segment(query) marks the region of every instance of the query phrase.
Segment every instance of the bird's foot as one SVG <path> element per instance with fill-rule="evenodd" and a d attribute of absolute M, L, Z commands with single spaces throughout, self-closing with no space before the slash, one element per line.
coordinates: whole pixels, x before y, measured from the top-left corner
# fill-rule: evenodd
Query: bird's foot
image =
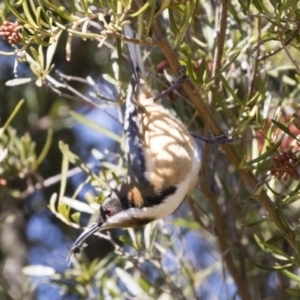
<path fill-rule="evenodd" d="M 212 137 L 211 138 L 207 138 L 200 136 L 197 135 L 193 133 L 190 133 L 194 138 L 199 139 L 205 142 L 213 144 L 230 144 L 235 140 L 233 139 L 228 137 L 228 135 L 224 133 L 220 135 L 216 136 L 212 135 Z"/>
<path fill-rule="evenodd" d="M 161 98 L 175 89 L 176 89 L 183 83 L 188 80 L 189 80 L 189 78 L 186 74 L 186 68 L 185 66 L 181 66 L 179 70 L 179 75 L 176 79 L 174 83 L 168 88 L 160 93 L 154 97 L 153 101 L 156 101 Z"/>

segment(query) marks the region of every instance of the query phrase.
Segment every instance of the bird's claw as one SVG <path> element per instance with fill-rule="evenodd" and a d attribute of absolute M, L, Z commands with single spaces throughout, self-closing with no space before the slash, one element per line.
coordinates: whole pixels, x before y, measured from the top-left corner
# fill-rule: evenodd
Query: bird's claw
<path fill-rule="evenodd" d="M 171 86 L 154 97 L 153 101 L 155 101 L 161 98 L 172 91 L 180 86 L 180 85 L 188 80 L 189 80 L 189 78 L 186 74 L 186 68 L 185 66 L 181 66 L 179 69 L 179 75 Z"/>
<path fill-rule="evenodd" d="M 200 136 L 199 136 L 195 134 L 190 132 L 191 135 L 195 138 L 211 144 L 230 144 L 235 140 L 233 139 L 228 137 L 227 134 L 224 133 L 220 135 L 216 136 L 212 135 L 212 138 L 207 138 Z"/>
<path fill-rule="evenodd" d="M 230 144 L 235 140 L 232 138 L 230 138 L 226 135 L 228 134 L 223 133 L 223 134 L 216 136 L 214 136 L 210 139 L 214 142 L 212 143 L 226 144 Z"/>

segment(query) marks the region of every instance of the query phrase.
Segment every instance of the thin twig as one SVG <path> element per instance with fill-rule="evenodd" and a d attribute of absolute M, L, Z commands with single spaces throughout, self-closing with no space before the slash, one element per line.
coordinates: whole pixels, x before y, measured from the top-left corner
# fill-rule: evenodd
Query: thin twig
<path fill-rule="evenodd" d="M 90 86 L 94 88 L 101 99 L 110 102 L 115 102 L 113 103 L 117 102 L 113 99 L 105 97 L 101 92 L 98 86 L 95 82 L 91 77 L 85 78 L 73 76 L 63 74 L 63 73 L 58 70 L 54 71 L 63 79 L 67 81 L 74 81 L 83 83 Z"/>
<path fill-rule="evenodd" d="M 300 28 L 300 24 L 298 24 L 298 25 L 291 35 L 285 40 L 282 39 L 282 33 L 280 33 L 279 38 L 280 39 L 276 38 L 268 39 L 263 41 L 255 47 L 258 47 L 263 43 L 266 41 L 271 40 L 276 40 L 281 42 L 281 46 L 280 46 L 275 50 L 269 52 L 264 55 L 257 57 L 257 60 L 261 61 L 274 55 L 281 51 L 282 49 L 286 49 L 286 45 L 287 46 L 291 43 L 298 33 Z M 291 60 L 293 62 L 294 62 L 292 58 Z"/>
<path fill-rule="evenodd" d="M 217 197 L 208 186 L 205 176 L 200 174 L 200 184 L 202 193 L 204 194 L 209 201 L 211 207 L 215 222 L 219 245 L 224 261 L 234 280 L 237 286 L 242 299 L 251 299 L 251 296 L 249 286 L 246 280 L 240 276 L 240 272 L 236 267 L 230 248 L 230 238 L 228 234 L 227 225 L 223 217 L 222 212 L 218 204 Z M 218 92 L 221 92 L 220 79 L 216 75 L 221 69 L 226 36 L 228 11 L 228 0 L 223 0 L 220 9 L 220 15 L 215 19 L 219 20 L 217 27 L 218 36 L 216 48 L 213 61 L 212 75 L 213 79 L 213 83 Z M 207 167 L 210 146 L 206 143 L 203 150 L 202 161 L 206 162 L 200 171 L 204 175 Z M 210 95 L 210 104 L 211 112 L 214 113 L 215 109 L 215 101 L 211 92 Z M 206 131 L 208 134 L 208 126 L 206 126 Z"/>
<path fill-rule="evenodd" d="M 45 82 L 45 85 L 57 93 L 61 95 L 63 93 L 58 89 L 61 88 L 66 89 L 84 101 L 88 104 L 94 107 L 95 107 L 98 105 L 92 101 L 87 97 L 66 83 L 67 82 L 61 83 L 57 81 L 53 78 L 47 74 L 46 79 L 49 80 Z"/>
<path fill-rule="evenodd" d="M 200 218 L 200 214 L 198 210 L 195 205 L 194 201 L 190 198 L 188 198 L 187 202 L 193 217 L 194 221 L 198 223 L 200 226 L 200 227 L 204 229 L 211 234 L 214 235 L 214 231 L 212 230 L 211 225 L 207 222 L 203 220 Z"/>
<path fill-rule="evenodd" d="M 183 26 L 182 28 L 181 26 L 181 31 L 177 39 L 177 43 L 174 48 L 176 51 L 183 43 L 183 41 L 186 35 L 186 33 L 188 29 L 193 18 L 192 18 L 194 13 L 195 7 L 195 1 L 190 1 L 190 7 L 189 12 L 190 10 L 190 15 L 187 17 L 186 15 L 185 18 L 186 20 Z"/>
<path fill-rule="evenodd" d="M 220 79 L 216 75 L 221 69 L 221 65 L 223 57 L 224 46 L 225 42 L 227 25 L 228 1 L 224 0 L 222 3 L 221 7 L 217 6 L 216 11 L 216 28 L 217 36 L 216 49 L 214 55 L 212 69 L 211 80 L 213 85 L 219 93 L 221 90 L 220 83 Z M 206 178 L 206 170 L 208 169 L 208 165 L 210 153 L 210 145 L 207 143 L 203 145 L 201 160 L 202 162 L 200 172 L 200 177 Z M 212 93 L 209 93 L 209 101 L 211 113 L 214 114 L 216 105 L 215 100 Z M 205 127 L 204 134 L 207 137 L 209 134 L 209 124 L 205 123 Z"/>
<path fill-rule="evenodd" d="M 47 77 L 46 77 L 48 81 L 43 82 L 47 87 L 60 96 L 71 100 L 76 100 L 76 96 L 79 100 L 82 100 L 88 104 L 90 106 L 100 108 L 99 104 L 98 104 L 94 102 L 84 95 L 72 87 L 66 82 L 63 83 L 63 84 L 55 80 L 55 79 L 48 75 Z M 115 121 L 119 123 L 120 123 L 119 119 L 116 118 L 112 115 L 106 110 L 102 110 L 102 112 L 103 112 Z M 62 92 L 59 88 L 63 88 L 66 89 L 74 94 L 76 95 L 74 96 L 70 95 Z M 115 103 L 117 104 L 117 102 L 111 99 L 105 99 L 102 95 L 99 97 L 103 98 L 103 100 Z M 88 81 L 87 79 L 87 84 L 91 85 Z"/>
<path fill-rule="evenodd" d="M 227 24 L 228 12 L 228 0 L 223 0 L 221 1 L 222 5 L 220 7 L 220 14 L 216 18 L 218 21 L 216 25 L 217 27 L 216 31 L 217 33 L 217 38 L 216 49 L 214 54 L 212 70 L 212 77 L 214 78 L 213 83 L 215 87 L 219 90 L 220 90 L 219 84 L 220 80 L 218 76 L 215 75 L 221 70 L 222 66 L 223 55 L 226 37 Z M 215 101 L 211 94 L 210 101 L 210 107 L 213 114 L 215 110 Z"/>
<path fill-rule="evenodd" d="M 292 56 L 288 50 L 286 46 L 290 43 L 291 43 L 294 38 L 298 35 L 300 28 L 300 24 L 298 24 L 298 25 L 294 31 L 289 38 L 285 41 L 283 40 L 282 33 L 280 33 L 279 38 L 282 44 L 283 48 L 287 55 L 294 65 L 295 66 L 298 73 L 299 74 L 300 74 L 300 70 L 299 65 L 296 61 Z"/>
<path fill-rule="evenodd" d="M 131 38 L 112 30 L 103 30 L 102 29 L 101 34 L 103 37 L 104 38 L 108 36 L 112 36 L 121 40 L 126 41 L 130 43 L 136 44 L 144 46 L 150 46 L 154 43 L 150 40 L 148 41 L 144 41 L 137 39 Z"/>
<path fill-rule="evenodd" d="M 252 97 L 252 96 L 254 88 L 255 79 L 257 75 L 259 63 L 259 59 L 258 58 L 260 55 L 260 47 L 257 47 L 256 56 L 256 60 L 255 58 L 253 70 L 251 74 L 248 91 L 248 100 L 249 102 Z M 257 23 L 258 31 L 258 44 L 262 43 L 261 42 L 261 19 L 258 19 L 258 25 Z"/>
<path fill-rule="evenodd" d="M 57 183 L 61 181 L 62 177 L 61 173 L 51 177 L 44 180 L 41 180 L 35 184 L 34 185 L 32 184 L 24 191 L 20 194 L 19 198 L 23 199 L 27 197 L 31 194 L 41 189 L 46 188 Z M 66 173 L 66 179 L 75 175 L 83 172 L 81 168 L 77 167 L 76 168 L 69 170 Z M 86 165 L 90 168 L 92 168 L 96 166 L 94 163 L 90 163 Z"/>

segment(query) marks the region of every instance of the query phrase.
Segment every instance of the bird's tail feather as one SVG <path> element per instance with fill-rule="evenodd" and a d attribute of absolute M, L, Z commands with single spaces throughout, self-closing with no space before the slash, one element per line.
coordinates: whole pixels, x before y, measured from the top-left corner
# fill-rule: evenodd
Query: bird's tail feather
<path fill-rule="evenodd" d="M 137 80 L 141 77 L 145 80 L 146 74 L 145 69 L 143 61 L 140 47 L 138 44 L 128 43 L 127 42 L 128 47 L 133 71 L 135 76 Z M 129 25 L 126 25 L 123 27 L 125 36 L 129 37 L 130 38 L 134 38 L 136 37 L 132 29 Z"/>

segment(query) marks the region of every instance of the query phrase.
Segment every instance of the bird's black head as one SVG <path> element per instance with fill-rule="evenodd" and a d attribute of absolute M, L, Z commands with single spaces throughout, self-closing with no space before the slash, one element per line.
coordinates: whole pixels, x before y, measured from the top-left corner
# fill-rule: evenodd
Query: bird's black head
<path fill-rule="evenodd" d="M 88 237 L 98 231 L 114 228 L 120 228 L 137 227 L 142 226 L 154 220 L 155 218 L 149 216 L 145 207 L 136 207 L 129 204 L 130 202 L 127 198 L 121 197 L 119 190 L 114 190 L 103 202 L 100 207 L 98 216 L 94 223 L 93 223 L 86 229 L 82 233 L 77 239 L 73 245 L 70 251 L 68 257 L 69 261 L 73 255 L 80 252 L 80 248 Z"/>
<path fill-rule="evenodd" d="M 142 226 L 154 220 L 152 218 L 147 218 L 144 214 L 142 207 L 135 207 L 132 202 L 128 199 L 121 196 L 121 194 L 118 190 L 114 190 L 104 201 L 100 207 L 98 218 L 96 222 L 99 224 L 99 230 L 103 230 L 113 228 L 122 228 L 135 227 Z"/>
<path fill-rule="evenodd" d="M 123 211 L 127 208 L 122 202 L 120 194 L 118 190 L 113 190 L 100 206 L 99 213 L 98 217 L 96 221 L 102 228 L 102 226 L 106 227 L 102 229 L 106 229 L 108 228 L 104 224 L 108 222 L 108 220 L 112 218 L 119 213 Z"/>

